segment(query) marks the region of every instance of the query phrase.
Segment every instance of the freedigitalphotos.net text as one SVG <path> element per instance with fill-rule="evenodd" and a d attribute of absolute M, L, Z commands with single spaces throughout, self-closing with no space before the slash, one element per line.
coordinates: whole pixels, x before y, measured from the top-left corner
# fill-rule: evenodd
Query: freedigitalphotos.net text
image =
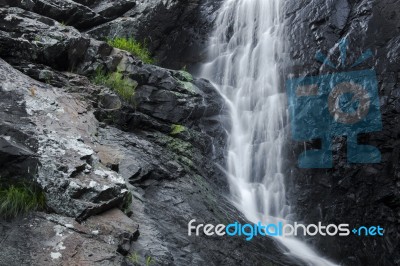
<path fill-rule="evenodd" d="M 380 226 L 359 226 L 361 227 L 350 229 L 350 224 L 342 224 L 336 225 L 334 224 L 324 225 L 320 222 L 317 224 L 310 224 L 306 225 L 296 222 L 293 224 L 285 224 L 281 222 L 265 224 L 261 222 L 254 224 L 243 224 L 236 222 L 227 225 L 221 224 L 216 225 L 210 224 L 199 224 L 195 225 L 196 220 L 192 219 L 188 224 L 188 235 L 190 236 L 194 235 L 199 237 L 202 233 L 207 236 L 225 236 L 223 235 L 232 236 L 244 236 L 248 242 L 257 236 L 285 237 L 298 236 L 302 235 L 305 236 L 313 236 L 317 235 L 326 236 L 348 236 L 352 233 L 358 236 L 384 236 L 384 229 Z"/>

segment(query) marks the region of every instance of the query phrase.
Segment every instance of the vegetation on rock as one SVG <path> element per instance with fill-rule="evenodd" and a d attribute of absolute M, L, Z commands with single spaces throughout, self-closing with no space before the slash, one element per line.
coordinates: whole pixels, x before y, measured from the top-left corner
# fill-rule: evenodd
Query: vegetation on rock
<path fill-rule="evenodd" d="M 0 182 L 0 217 L 8 218 L 12 218 L 21 215 L 23 215 L 29 212 L 44 208 L 46 203 L 45 193 L 36 185 L 32 183 L 22 183 L 10 184 L 7 182 Z"/>
<path fill-rule="evenodd" d="M 151 56 L 149 51 L 145 46 L 145 45 L 137 41 L 132 37 L 131 38 L 115 37 L 117 38 L 110 39 L 106 42 L 112 47 L 127 51 L 136 56 L 145 63 L 150 64 L 156 63 L 155 62 L 155 61 Z"/>
<path fill-rule="evenodd" d="M 171 130 L 170 134 L 172 135 L 176 135 L 185 131 L 186 131 L 186 127 L 182 126 L 183 125 L 174 124 L 172 125 L 171 126 Z"/>
<path fill-rule="evenodd" d="M 132 253 L 128 256 L 127 257 L 128 260 L 135 265 L 143 265 L 140 262 L 140 257 L 137 252 L 133 252 L 135 253 Z M 146 255 L 144 265 L 147 266 L 153 265 L 154 261 L 152 257 Z"/>
<path fill-rule="evenodd" d="M 99 68 L 95 71 L 95 75 L 92 78 L 92 82 L 98 85 L 103 85 L 111 88 L 120 96 L 125 100 L 132 103 L 133 99 L 132 98 L 135 92 L 136 86 L 137 88 L 137 83 L 131 80 L 124 78 L 122 74 L 119 72 L 110 73 L 106 73 L 103 69 Z"/>

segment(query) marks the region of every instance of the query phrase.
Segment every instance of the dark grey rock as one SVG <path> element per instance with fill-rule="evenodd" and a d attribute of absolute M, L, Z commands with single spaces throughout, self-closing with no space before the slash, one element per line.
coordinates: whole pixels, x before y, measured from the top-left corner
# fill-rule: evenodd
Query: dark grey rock
<path fill-rule="evenodd" d="M 102 265 L 117 265 L 130 262 L 120 256 L 138 252 L 141 263 L 151 256 L 157 265 L 256 265 L 260 262 L 278 265 L 302 265 L 285 255 L 285 249 L 269 238 L 258 238 L 248 242 L 239 237 L 187 236 L 187 223 L 193 218 L 199 222 L 226 223 L 245 220 L 225 196 L 229 193 L 224 174 L 219 165 L 223 165 L 226 135 L 220 121 L 226 116 L 226 107 L 222 98 L 208 81 L 194 78 L 188 73 L 145 64 L 127 52 L 112 48 L 105 43 L 91 39 L 71 27 L 65 27 L 53 20 L 18 8 L 2 8 L 0 12 L 0 45 L 8 50 L 0 54 L 6 61 L 34 79 L 29 78 L 1 60 L 0 72 L 3 87 L 19 96 L 38 147 L 32 151 L 38 156 L 37 181 L 46 192 L 49 208 L 58 215 L 48 215 L 27 233 L 41 235 L 43 241 L 53 241 L 55 236 L 49 228 L 55 220 L 63 230 L 59 233 L 68 237 L 71 223 L 76 233 L 64 241 L 66 251 L 57 250 L 50 262 L 48 249 L 38 252 L 43 244 L 23 246 L 39 256 L 31 258 L 14 247 L 18 241 L 10 246 L 31 264 L 46 265 L 50 263 L 72 264 L 86 261 Z M 88 78 L 99 67 L 110 72 L 119 71 L 125 79 L 137 84 L 135 94 L 129 99 L 118 98 L 112 89 L 93 85 Z M 130 219 L 120 230 L 106 229 L 110 219 L 98 220 L 116 206 L 131 214 L 131 219 L 119 214 L 115 222 Z M 44 37 L 41 46 L 36 43 L 31 33 Z M 67 217 L 90 227 L 90 233 Z M 15 258 L 0 252 L 7 262 Z M 96 5 L 99 1 L 87 1 L 85 5 Z M 140 237 L 137 230 L 136 224 L 140 225 Z M 23 127 L 22 132 L 26 133 L 27 128 Z M 111 245 L 104 245 L 109 240 Z"/>
<path fill-rule="evenodd" d="M 106 1 L 99 1 L 91 3 L 87 6 L 83 0 L 81 5 L 79 1 L 63 0 L 54 0 L 50 1 L 46 0 L 29 0 L 21 1 L 5 0 L 5 4 L 14 7 L 18 7 L 53 19 L 65 25 L 73 26 L 79 29 L 85 29 L 90 28 L 114 19 L 125 13 L 126 11 L 135 6 L 135 1 L 130 0 Z"/>
<path fill-rule="evenodd" d="M 62 70 L 73 69 L 86 50 L 89 45 L 89 39 L 82 37 L 78 31 L 71 27 L 66 27 L 51 19 L 26 11 L 22 9 L 13 7 L 14 8 L 0 8 L 0 45 L 2 48 L 0 51 L 0 56 L 5 57 L 23 58 L 24 59 L 44 63 Z"/>
<path fill-rule="evenodd" d="M 20 1 L 6 0 L 7 4 L 27 10 L 56 20 L 63 23 L 64 25 L 73 26 L 77 28 L 83 28 L 95 25 L 104 22 L 104 18 L 89 8 L 85 6 L 69 0 L 57 0 L 53 1 L 41 0 L 34 0 Z"/>
<path fill-rule="evenodd" d="M 121 37 L 134 37 L 138 40 L 145 43 L 149 48 L 160 65 L 168 68 L 181 69 L 184 67 L 191 67 L 205 58 L 205 49 L 208 39 L 208 35 L 212 29 L 212 24 L 215 18 L 215 13 L 222 1 L 218 0 L 193 0 L 187 1 L 177 0 L 169 1 L 153 0 L 149 1 L 138 1 L 138 4 L 119 18 L 91 29 L 87 32 L 93 37 L 102 40 L 106 38 Z"/>
<path fill-rule="evenodd" d="M 193 0 L 189 1 L 175 0 L 166 2 L 161 0 L 143 1 L 124 0 L 112 1 L 100 0 L 102 1 L 80 0 L 76 1 L 66 0 L 49 1 L 45 0 L 30 0 L 22 1 L 4 0 L 1 6 L 7 5 L 21 8 L 27 11 L 31 11 L 57 21 L 63 25 L 72 26 L 81 30 L 85 30 L 93 37 L 100 40 L 116 37 L 133 37 L 146 44 L 160 65 L 175 69 L 192 68 L 205 57 L 205 50 L 216 12 L 221 3 L 221 0 Z"/>
<path fill-rule="evenodd" d="M 334 169 L 300 169 L 296 167 L 298 154 L 305 149 L 302 143 L 288 141 L 289 166 L 287 174 L 290 200 L 297 210 L 297 219 L 309 223 L 349 223 L 351 227 L 366 225 L 379 225 L 385 228 L 385 235 L 381 237 L 315 237 L 308 240 L 318 249 L 342 265 L 397 265 L 400 260 L 399 250 L 400 246 L 400 196 L 399 189 L 400 183 L 399 160 L 399 107 L 399 75 L 400 67 L 398 57 L 400 47 L 398 14 L 400 13 L 400 5 L 398 1 L 314 1 L 289 1 L 286 5 L 287 33 L 290 44 L 290 56 L 291 62 L 287 74 L 316 76 L 334 71 L 325 67 L 315 60 L 315 54 L 319 49 L 327 54 L 343 37 L 347 37 L 349 44 L 347 64 L 352 64 L 366 49 L 371 49 L 374 56 L 354 70 L 374 68 L 377 72 L 383 127 L 381 132 L 369 133 L 359 136 L 359 141 L 376 146 L 382 154 L 382 162 L 378 164 L 346 164 L 346 138 L 333 139 L 334 159 Z M 331 60 L 336 64 L 339 55 L 337 49 L 332 51 Z M 308 148 L 318 146 L 308 143 Z"/>
<path fill-rule="evenodd" d="M 126 236 L 129 240 L 124 243 L 128 246 L 137 239 L 139 232 L 136 224 L 118 209 L 113 209 L 100 215 L 94 216 L 90 218 L 82 224 L 77 223 L 74 219 L 54 214 L 35 213 L 24 219 L 18 219 L 11 222 L 0 219 L 0 230 L 2 237 L 3 248 L 0 252 L 0 265 L 14 265 L 18 264 L 23 265 L 120 265 L 126 260 L 118 251 L 121 244 L 121 236 Z"/>
<path fill-rule="evenodd" d="M 7 159 L 10 165 L 5 168 L 8 177 L 29 176 L 34 177 L 46 193 L 48 207 L 57 213 L 74 217 L 79 220 L 83 220 L 91 216 L 122 204 L 126 191 L 125 182 L 117 173 L 109 171 L 103 166 L 97 164 L 98 160 L 91 146 L 95 145 L 90 138 L 97 126 L 92 112 L 85 110 L 86 104 L 63 92 L 57 92 L 50 86 L 33 80 L 14 69 L 1 59 L 0 64 L 0 74 L 3 78 L 1 85 L 1 92 L 14 93 L 20 97 L 20 106 L 15 109 L 22 113 L 20 118 L 14 117 L 18 121 L 26 121 L 27 127 L 15 122 L 15 127 L 8 124 L 14 131 L 18 131 L 20 135 L 4 136 L 1 139 L 0 154 L 7 156 L 0 158 Z M 29 143 L 30 138 L 34 139 L 35 146 L 31 148 L 19 143 L 21 135 L 32 135 L 24 141 Z M 7 97 L 1 99 L 1 104 L 7 104 Z M 85 126 L 80 128 L 75 125 L 81 123 Z M 6 170 L 11 166 L 11 170 Z"/>
<path fill-rule="evenodd" d="M 2 111 L 0 114 L 0 176 L 3 177 L 32 178 L 36 173 L 39 162 L 36 154 L 38 144 L 34 134 L 34 128 L 29 122 L 28 115 L 26 112 L 25 105 L 23 101 L 23 97 L 20 93 L 16 93 L 9 91 L 9 85 L 2 82 L 0 85 L 0 98 L 2 99 L 0 103 L 0 108 Z M 0 75 L 1 80 L 6 80 L 5 75 Z"/>

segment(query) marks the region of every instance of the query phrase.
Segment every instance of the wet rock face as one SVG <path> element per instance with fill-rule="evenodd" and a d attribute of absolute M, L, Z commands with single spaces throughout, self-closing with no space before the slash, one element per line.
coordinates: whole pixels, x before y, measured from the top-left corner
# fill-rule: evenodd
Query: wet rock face
<path fill-rule="evenodd" d="M 139 236 L 138 226 L 122 212 L 117 209 L 112 209 L 104 213 L 90 218 L 86 221 L 82 223 L 77 223 L 74 219 L 55 214 L 36 213 L 23 220 L 10 222 L 0 220 L 0 232 L 2 236 L 3 249 L 0 252 L 0 263 L 3 265 L 14 265 L 18 264 L 23 265 L 120 265 L 124 263 L 123 251 L 122 247 L 129 249 L 131 245 Z"/>
<path fill-rule="evenodd" d="M 121 17 L 117 19 L 94 28 L 88 31 L 91 36 L 98 39 L 111 38 L 117 36 L 135 36 L 139 41 L 144 41 L 154 54 L 159 64 L 165 67 L 176 69 L 180 69 L 184 67 L 188 67 L 205 59 L 205 49 L 209 34 L 212 30 L 213 22 L 218 8 L 222 2 L 221 0 L 194 0 L 186 1 L 176 0 L 167 2 L 159 0 L 153 0 L 151 1 L 138 1 L 137 6 L 130 10 Z"/>
<path fill-rule="evenodd" d="M 130 0 L 110 1 L 81 1 L 59 0 L 52 1 L 44 0 L 25 0 L 21 1 L 5 0 L 4 5 L 8 5 L 14 7 L 19 7 L 25 10 L 31 11 L 36 13 L 56 20 L 63 23 L 64 25 L 73 26 L 79 29 L 85 29 L 96 26 L 114 19 L 123 14 L 128 10 L 136 5 L 135 1 Z"/>
<path fill-rule="evenodd" d="M 169 1 L 155 0 L 143 0 L 139 1 L 129 0 L 100 0 L 96 1 L 82 0 L 73 1 L 69 0 L 58 0 L 54 1 L 44 0 L 27 0 L 21 1 L 3 0 L 0 6 L 18 7 L 56 20 L 66 26 L 72 26 L 80 30 L 88 32 L 93 38 L 100 40 L 116 37 L 133 37 L 141 42 L 145 42 L 157 61 L 159 65 L 170 68 L 179 69 L 191 66 L 205 59 L 205 47 L 215 18 L 215 14 L 222 1 L 218 0 L 192 0 L 188 1 L 178 0 Z"/>
<path fill-rule="evenodd" d="M 303 143 L 288 141 L 288 152 L 292 155 L 290 171 L 287 173 L 292 204 L 296 206 L 298 219 L 310 223 L 321 221 L 326 224 L 333 223 L 349 223 L 351 227 L 374 225 L 380 225 L 385 228 L 385 235 L 381 237 L 360 237 L 352 235 L 348 237 L 327 237 L 309 239 L 325 254 L 345 265 L 396 265 L 400 259 L 398 251 L 400 244 L 399 228 L 400 198 L 399 145 L 398 141 L 400 130 L 399 126 L 400 94 L 399 76 L 400 66 L 398 58 L 400 47 L 398 15 L 400 11 L 400 4 L 395 1 L 289 1 L 286 6 L 287 36 L 289 36 L 291 64 L 287 72 L 297 77 L 306 75 L 316 76 L 336 71 L 315 61 L 315 54 L 319 50 L 327 54 L 331 51 L 331 61 L 337 64 L 339 56 L 338 49 L 332 49 L 343 37 L 347 37 L 349 44 L 347 55 L 347 65 L 351 65 L 366 49 L 371 49 L 374 56 L 355 68 L 338 71 L 360 70 L 374 68 L 377 74 L 383 128 L 381 132 L 366 133 L 359 137 L 358 142 L 372 145 L 378 148 L 382 155 L 382 162 L 378 164 L 347 164 L 347 143 L 345 137 L 333 139 L 334 165 L 333 169 L 300 169 L 296 167 L 297 157 L 304 149 Z M 308 145 L 308 149 L 312 147 L 318 148 L 318 141 Z"/>
<path fill-rule="evenodd" d="M 110 171 L 104 166 L 98 164 L 98 158 L 93 150 L 93 142 L 90 136 L 95 133 L 96 123 L 93 112 L 87 111 L 87 103 L 83 101 L 76 103 L 78 99 L 72 95 L 66 95 L 61 92 L 55 92 L 51 86 L 33 80 L 23 75 L 1 60 L 0 69 L 0 74 L 3 78 L 0 90 L 20 97 L 20 100 L 13 104 L 10 111 L 14 110 L 14 115 L 15 124 L 10 124 L 11 120 L 5 126 L 1 140 L 2 147 L 0 153 L 8 156 L 2 157 L 4 164 L 11 164 L 2 169 L 5 178 L 28 177 L 35 178 L 46 193 L 48 207 L 55 212 L 83 220 L 93 215 L 122 204 L 127 191 L 124 179 L 116 173 Z M 7 98 L 2 99 L 2 104 L 7 104 Z M 83 124 L 78 128 L 75 124 Z M 16 134 L 10 134 L 13 130 Z M 24 136 L 29 136 L 24 140 Z"/>
<path fill-rule="evenodd" d="M 80 58 L 87 48 L 89 44 L 89 39 L 84 37 L 75 29 L 71 27 L 66 27 L 59 23 L 53 20 L 24 10 L 19 8 L 1 8 L 0 13 L 0 17 L 1 23 L 0 27 L 1 33 L 1 39 L 0 44 L 2 48 L 0 55 L 3 56 L 21 58 L 28 60 L 36 61 L 54 66 L 59 69 L 67 70 L 75 67 L 76 62 L 74 58 Z"/>
<path fill-rule="evenodd" d="M 276 243 L 265 237 L 248 242 L 240 237 L 226 237 L 188 236 L 187 223 L 194 218 L 199 223 L 226 223 L 245 220 L 226 198 L 228 190 L 224 174 L 218 166 L 223 164 L 226 136 L 220 121 L 226 116 L 226 107 L 222 98 L 210 82 L 193 77 L 185 71 L 176 71 L 145 64 L 130 54 L 93 39 L 76 29 L 39 14 L 16 7 L 0 9 L 0 97 L 0 105 L 5 111 L 0 113 L 0 174 L 7 174 L 8 178 L 35 178 L 46 194 L 49 214 L 35 214 L 27 220 L 0 221 L 0 232 L 7 232 L 6 249 L 0 250 L 0 265 L 17 261 L 21 264 L 44 265 L 131 265 L 135 263 L 126 255 L 138 253 L 139 264 L 145 264 L 146 258 L 151 257 L 156 265 L 255 265 L 261 261 L 281 265 L 298 265 L 286 257 Z M 100 67 L 109 72 L 117 72 L 135 88 L 135 93 L 122 97 L 108 87 L 94 85 L 89 78 Z M 101 6 L 105 1 L 80 1 L 85 5 Z M 22 243 L 26 234 L 30 239 Z M 28 10 L 37 10 L 33 5 Z"/>
<path fill-rule="evenodd" d="M 38 162 L 36 154 L 38 143 L 34 136 L 35 134 L 34 128 L 29 124 L 29 120 L 25 119 L 28 115 L 25 108 L 22 95 L 8 90 L 8 86 L 0 91 L 0 96 L 2 100 L 0 104 L 1 111 L 0 118 L 0 177 L 13 176 L 21 178 L 31 178 L 35 175 Z M 1 76 L 2 80 L 4 80 L 6 76 Z"/>

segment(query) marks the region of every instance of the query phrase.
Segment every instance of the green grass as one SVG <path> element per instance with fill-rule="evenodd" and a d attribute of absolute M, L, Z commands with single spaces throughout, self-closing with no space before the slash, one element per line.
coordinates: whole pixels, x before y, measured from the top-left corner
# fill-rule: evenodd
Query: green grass
<path fill-rule="evenodd" d="M 145 63 L 150 64 L 156 63 L 155 62 L 155 61 L 151 56 L 149 51 L 145 46 L 145 45 L 137 41 L 133 38 L 129 38 L 117 37 L 112 39 L 107 40 L 107 42 L 110 46 L 123 50 L 127 51 L 136 56 Z"/>
<path fill-rule="evenodd" d="M 127 255 L 127 258 L 130 262 L 135 264 L 139 264 L 139 257 L 136 251 L 135 253 L 131 253 L 128 257 Z"/>
<path fill-rule="evenodd" d="M 152 258 L 152 256 L 151 258 L 150 256 L 146 258 L 146 266 L 149 266 L 153 264 L 154 262 Z"/>
<path fill-rule="evenodd" d="M 140 265 L 140 256 L 136 253 L 138 252 L 136 252 L 129 254 L 127 257 L 128 260 L 135 265 Z M 152 257 L 148 256 L 145 259 L 145 266 L 150 266 L 154 264 L 155 262 Z"/>
<path fill-rule="evenodd" d="M 187 130 L 185 126 L 174 124 L 172 126 L 171 124 L 171 129 L 170 134 L 172 135 L 176 135 L 183 132 Z"/>
<path fill-rule="evenodd" d="M 36 185 L 32 184 L 28 184 L 20 183 L 22 184 L 4 185 L 4 184 L 0 186 L 0 217 L 9 218 L 14 218 L 14 217 L 26 214 L 31 211 L 33 211 L 44 208 L 46 203 L 45 195 Z"/>
<path fill-rule="evenodd" d="M 107 73 L 100 68 L 98 68 L 95 73 L 92 79 L 92 82 L 98 85 L 103 85 L 108 87 L 112 89 L 120 96 L 125 100 L 133 104 L 133 97 L 137 84 L 128 79 L 124 79 L 123 75 L 119 72 Z"/>
<path fill-rule="evenodd" d="M 132 200 L 132 193 L 129 191 L 126 195 L 122 204 L 121 209 L 125 214 L 129 214 L 127 213 L 131 212 Z"/>

